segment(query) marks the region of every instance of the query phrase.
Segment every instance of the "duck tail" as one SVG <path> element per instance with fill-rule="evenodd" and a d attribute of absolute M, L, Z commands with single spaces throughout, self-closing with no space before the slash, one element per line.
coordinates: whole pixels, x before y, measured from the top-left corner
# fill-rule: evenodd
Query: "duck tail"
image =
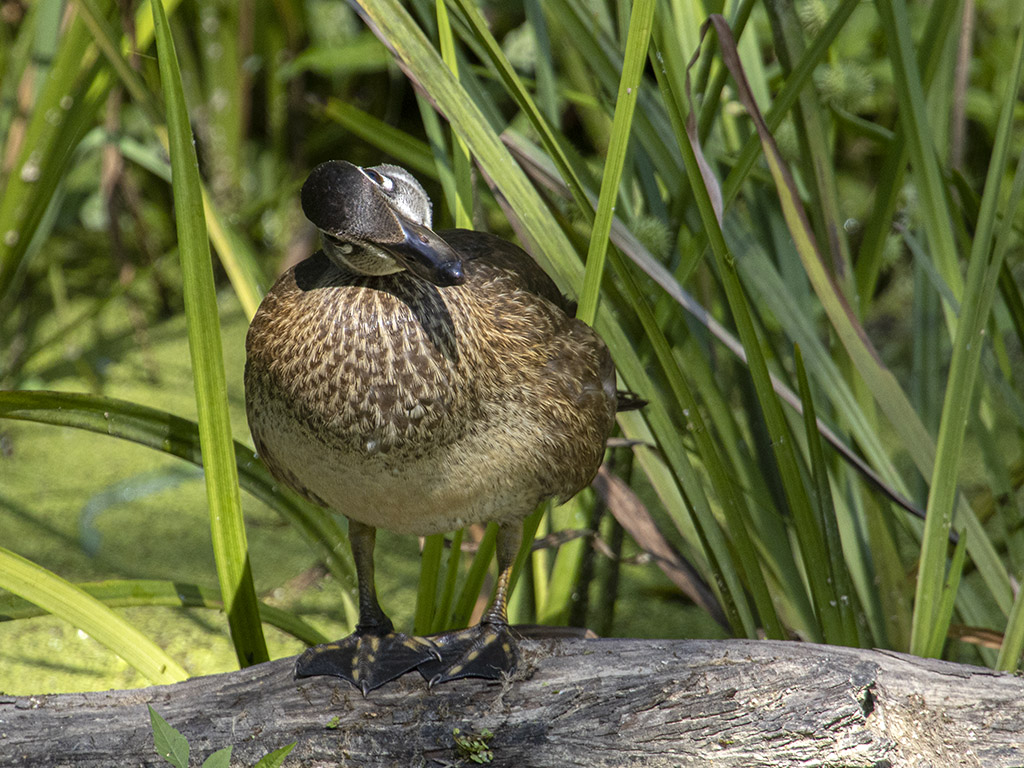
<path fill-rule="evenodd" d="M 617 390 L 616 397 L 616 412 L 637 410 L 646 406 L 648 401 L 640 397 L 635 393 L 625 390 Z"/>

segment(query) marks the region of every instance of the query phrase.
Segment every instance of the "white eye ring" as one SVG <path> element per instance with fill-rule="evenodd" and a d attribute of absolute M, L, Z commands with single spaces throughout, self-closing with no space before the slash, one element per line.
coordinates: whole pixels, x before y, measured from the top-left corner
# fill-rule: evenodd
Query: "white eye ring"
<path fill-rule="evenodd" d="M 372 169 L 363 169 L 364 174 L 372 181 L 379 186 L 385 191 L 388 192 L 392 191 L 394 184 L 392 179 Z"/>

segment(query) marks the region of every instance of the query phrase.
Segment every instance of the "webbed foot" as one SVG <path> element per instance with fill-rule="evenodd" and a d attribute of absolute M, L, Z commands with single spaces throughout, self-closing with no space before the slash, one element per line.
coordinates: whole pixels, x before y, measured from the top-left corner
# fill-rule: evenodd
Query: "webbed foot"
<path fill-rule="evenodd" d="M 362 691 L 364 696 L 375 689 L 426 663 L 438 663 L 442 657 L 431 640 L 393 632 L 382 634 L 358 631 L 341 640 L 309 648 L 296 659 L 295 678 L 327 675 L 339 677 L 350 682 Z"/>
<path fill-rule="evenodd" d="M 503 674 L 513 672 L 518 662 L 517 641 L 507 623 L 486 622 L 466 629 L 447 632 L 429 638 L 440 653 L 440 660 L 429 660 L 419 665 L 418 670 L 431 687 L 436 684 L 462 678 L 472 677 L 498 680 Z"/>

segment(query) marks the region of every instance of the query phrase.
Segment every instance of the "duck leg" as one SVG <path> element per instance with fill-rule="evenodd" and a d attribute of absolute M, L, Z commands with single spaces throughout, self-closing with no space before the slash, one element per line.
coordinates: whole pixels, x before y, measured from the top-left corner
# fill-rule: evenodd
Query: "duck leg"
<path fill-rule="evenodd" d="M 323 675 L 336 676 L 349 681 L 365 694 L 427 662 L 442 658 L 431 641 L 395 632 L 391 621 L 380 607 L 375 590 L 373 554 L 376 532 L 375 528 L 350 520 L 349 536 L 357 573 L 359 600 L 359 622 L 354 633 L 339 641 L 308 648 L 296 661 L 295 678 Z"/>
<path fill-rule="evenodd" d="M 440 661 L 429 660 L 419 666 L 418 670 L 431 686 L 459 678 L 473 677 L 489 679 L 500 679 L 502 675 L 514 671 L 518 660 L 517 643 L 508 624 L 507 607 L 511 575 L 521 541 L 522 523 L 518 522 L 499 525 L 497 542 L 497 555 L 499 574 L 495 597 L 478 625 L 462 630 L 452 631 L 429 637 L 442 655 Z"/>

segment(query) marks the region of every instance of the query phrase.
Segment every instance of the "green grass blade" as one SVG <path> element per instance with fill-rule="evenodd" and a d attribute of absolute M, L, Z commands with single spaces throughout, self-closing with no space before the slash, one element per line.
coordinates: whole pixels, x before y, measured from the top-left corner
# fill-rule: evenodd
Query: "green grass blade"
<path fill-rule="evenodd" d="M 549 0 L 545 5 L 553 24 L 557 24 L 564 39 L 571 42 L 571 48 L 586 65 L 580 76 L 600 99 L 612 101 L 620 85 L 623 60 L 622 46 L 601 25 L 595 24 L 594 6 L 579 0 Z M 677 182 L 673 172 L 682 168 L 679 154 L 672 141 L 662 106 L 658 102 L 648 84 L 644 81 L 638 94 L 638 108 L 634 117 L 634 128 L 637 152 L 640 148 L 649 156 L 651 164 L 671 182 Z"/>
<path fill-rule="evenodd" d="M 547 614 L 547 606 L 550 583 L 550 575 L 552 554 L 547 548 L 540 548 L 530 554 L 530 580 L 533 586 L 533 601 L 538 619 Z M 551 533 L 551 504 L 546 504 L 544 513 L 539 521 L 539 525 L 536 534 L 543 539 Z"/>
<path fill-rule="evenodd" d="M 1024 589 L 1018 591 L 1007 624 L 995 668 L 1002 671 L 1013 672 L 1017 670 L 1024 652 Z"/>
<path fill-rule="evenodd" d="M 803 408 L 805 435 L 809 450 L 812 480 L 812 494 L 817 514 L 817 519 L 828 561 L 828 577 L 826 581 L 831 595 L 830 599 L 838 607 L 840 634 L 825 638 L 831 643 L 856 647 L 860 645 L 854 608 L 855 596 L 844 557 L 828 475 L 828 471 L 817 427 L 817 418 L 801 351 L 797 345 L 794 358 Z"/>
<path fill-rule="evenodd" d="M 931 636 L 921 655 L 939 657 L 947 638 L 966 558 L 968 537 L 966 529 L 959 531 L 959 538 L 947 570 L 936 607 L 936 612 Z"/>
<path fill-rule="evenodd" d="M 344 45 L 314 45 L 303 50 L 279 69 L 278 76 L 282 79 L 291 80 L 307 72 L 329 76 L 349 75 L 364 72 L 375 72 L 385 70 L 390 60 L 390 54 L 375 37 L 364 32 L 345 41 Z"/>
<path fill-rule="evenodd" d="M 243 667 L 269 660 L 260 622 L 248 553 L 226 397 L 226 386 L 211 258 L 197 160 L 173 42 L 161 0 L 152 4 L 161 82 L 165 100 L 177 228 L 182 269 L 190 352 L 195 385 L 200 436 L 217 571 L 236 653 Z"/>
<path fill-rule="evenodd" d="M 1008 82 L 1008 92 L 999 121 L 975 231 L 965 287 L 960 294 L 962 299 L 943 404 L 935 462 L 932 473 L 920 562 L 910 651 L 922 655 L 936 655 L 942 651 L 932 640 L 938 617 L 938 603 L 941 598 L 946 546 L 957 498 L 960 460 L 977 371 L 985 341 L 984 335 L 1005 253 L 1005 237 L 989 259 L 1009 153 L 1015 98 L 1024 70 L 1024 29 L 1019 28 L 1014 62 Z M 1014 206 L 1019 203 L 1024 185 L 1024 169 L 1018 167 L 1009 203 Z M 1005 219 L 1010 220 L 1017 208 L 1011 206 Z"/>
<path fill-rule="evenodd" d="M 620 372 L 631 388 L 648 401 L 644 415 L 658 446 L 671 470 L 672 478 L 685 500 L 683 504 L 671 503 L 674 496 L 673 490 L 665 489 L 661 491 L 662 498 L 667 500 L 666 507 L 681 529 L 688 523 L 691 516 L 712 571 L 713 581 L 719 592 L 719 597 L 733 632 L 739 636 L 756 637 L 756 626 L 744 587 L 743 570 L 755 570 L 756 558 L 744 561 L 732 554 L 724 532 L 717 521 L 698 474 L 679 439 L 678 427 L 669 414 L 665 400 L 655 396 L 655 390 L 648 390 L 644 384 L 643 363 L 636 357 L 619 356 L 617 362 Z M 641 419 L 634 414 L 620 414 L 619 423 L 627 439 L 650 442 L 651 434 L 635 423 Z M 618 327 L 607 324 L 598 328 L 606 340 L 622 333 Z M 765 610 L 761 620 L 768 624 L 775 612 Z M 742 528 L 738 526 L 731 530 L 736 537 L 742 536 Z M 680 377 L 672 376 L 672 382 L 685 383 Z M 640 451 L 641 466 L 646 464 L 644 453 Z M 755 587 L 755 599 L 760 590 Z M 657 474 L 651 479 L 657 481 Z"/>
<path fill-rule="evenodd" d="M 497 524 L 491 522 L 487 527 L 465 578 L 458 598 L 455 604 L 454 614 L 452 622 L 454 626 L 461 627 L 468 624 L 481 591 L 483 583 L 496 549 L 497 529 Z"/>
<path fill-rule="evenodd" d="M 794 445 L 794 440 L 773 387 L 761 341 L 758 337 L 733 258 L 726 244 L 705 175 L 698 160 L 697 149 L 689 140 L 681 143 L 684 161 L 703 224 L 709 238 L 732 315 L 748 358 L 749 369 L 771 442 L 771 451 L 778 468 L 791 513 L 797 521 L 796 529 L 805 566 L 809 573 L 824 573 L 829 566 L 823 543 L 814 523 L 814 513 L 804 485 Z M 819 580 L 811 578 L 809 583 L 819 622 L 826 637 L 841 635 L 838 611 L 827 586 Z M 744 82 L 732 39 L 724 19 L 719 16 L 712 16 L 721 47 L 735 79 L 741 86 Z M 796 191 L 791 179 L 787 185 L 788 195 Z M 749 99 L 749 90 L 740 98 Z"/>
<path fill-rule="evenodd" d="M 140 74 L 132 68 L 122 53 L 122 46 L 118 45 L 116 35 L 112 26 L 95 0 L 75 0 L 82 20 L 88 28 L 94 42 L 130 95 L 134 102 L 140 106 L 155 126 L 160 123 L 160 117 L 155 98 L 147 88 Z"/>
<path fill-rule="evenodd" d="M 549 121 L 544 116 L 501 48 L 491 33 L 486 21 L 477 7 L 467 0 L 455 0 L 477 42 L 486 53 L 506 90 L 537 132 L 545 148 L 561 174 L 580 210 L 589 221 L 593 219 L 593 207 L 588 198 L 579 179 Z"/>
<path fill-rule="evenodd" d="M 470 155 L 465 143 L 453 129 L 452 134 L 452 166 L 454 177 L 454 198 L 448 201 L 449 207 L 454 213 L 455 228 L 471 229 L 473 225 L 473 194 Z M 454 39 L 449 21 L 445 0 L 435 0 L 440 46 L 442 58 L 456 79 L 459 79 L 458 59 L 456 53 Z"/>
<path fill-rule="evenodd" d="M 752 101 L 741 88 L 740 93 L 748 112 L 753 116 L 779 195 L 786 221 L 811 283 L 840 338 L 861 374 L 891 420 L 903 436 L 908 449 L 916 453 L 919 466 L 931 466 L 932 455 L 930 437 L 893 376 L 882 364 L 856 319 L 848 303 L 823 264 L 790 174 L 783 161 L 776 145 Z M 819 609 L 825 608 L 820 598 L 815 602 Z M 733 74 L 738 80 L 743 74 L 734 70 Z M 726 30 L 719 28 L 720 37 L 728 34 Z M 912 431 L 913 437 L 907 441 L 907 433 Z"/>
<path fill-rule="evenodd" d="M 37 605 L 46 611 L 72 624 L 115 653 L 156 685 L 181 681 L 188 677 L 186 671 L 151 640 L 109 608 L 74 585 L 26 559 L 0 546 L 0 587 L 9 591 Z"/>
<path fill-rule="evenodd" d="M 557 547 L 547 582 L 547 589 L 542 610 L 538 609 L 537 622 L 546 625 L 566 625 L 573 600 L 573 594 L 577 587 L 583 551 L 590 544 L 585 537 L 577 537 Z M 552 510 L 554 519 L 553 528 L 558 531 L 566 528 L 581 529 L 586 525 L 581 501 L 578 495 L 565 504 Z"/>
<path fill-rule="evenodd" d="M 770 131 L 776 131 L 797 103 L 802 93 L 811 86 L 814 72 L 849 19 L 855 9 L 861 5 L 861 0 L 843 0 L 833 12 L 826 24 L 804 52 L 764 116 L 765 121 Z M 722 185 L 723 206 L 727 208 L 736 197 L 750 172 L 763 151 L 756 133 L 752 133 L 745 142 Z M 677 273 L 680 281 L 684 281 L 696 266 L 706 249 L 706 233 L 701 233 L 700 241 L 692 250 L 692 256 Z M 669 72 L 669 79 L 674 93 L 681 95 L 684 89 Z M 697 136 L 704 137 L 705 131 L 699 128 Z M 682 136 L 682 125 L 676 129 L 678 136 Z M 720 79 L 724 85 L 724 75 L 715 82 Z"/>
<path fill-rule="evenodd" d="M 905 446 L 919 467 L 930 467 L 934 457 L 933 442 L 891 372 L 885 367 L 844 296 L 824 267 L 796 190 L 795 184 L 767 127 L 752 101 L 748 101 L 746 105 L 755 122 L 779 196 L 783 212 L 811 284 L 843 345 L 879 403 L 903 438 Z"/>
<path fill-rule="evenodd" d="M 21 144 L 22 148 L 0 194 L 0 301 L 4 300 L 21 272 L 30 248 L 39 246 L 38 229 L 80 141 L 94 124 L 96 114 L 104 102 L 113 80 L 95 67 L 96 51 L 91 46 L 92 36 L 79 14 L 74 14 L 66 25 L 50 72 L 34 104 Z M 147 2 L 137 15 L 135 43 L 140 51 L 148 48 L 153 40 L 152 19 Z M 168 13 L 177 7 L 179 0 L 166 0 Z"/>
<path fill-rule="evenodd" d="M 776 131 L 797 102 L 801 94 L 812 82 L 813 73 L 855 10 L 862 5 L 861 0 L 843 0 L 833 12 L 828 21 L 806 50 L 765 114 L 764 119 L 770 131 Z M 732 169 L 722 185 L 723 202 L 727 206 L 735 198 L 754 164 L 762 151 L 757 136 L 752 134 L 742 148 Z"/>
<path fill-rule="evenodd" d="M 758 557 L 749 534 L 749 514 L 716 447 L 713 434 L 706 426 L 701 408 L 693 394 L 665 337 L 658 327 L 657 322 L 640 289 L 617 252 L 612 251 L 613 266 L 637 312 L 658 359 L 666 373 L 674 395 L 681 407 L 705 468 L 717 493 L 725 515 L 728 530 L 737 554 L 728 570 L 733 568 L 752 594 L 763 626 L 769 637 L 780 639 L 785 636 L 758 562 Z M 702 537 L 712 539 L 719 526 L 703 504 L 695 503 L 695 510 Z M 719 568 L 726 557 L 722 545 L 713 547 L 719 551 Z M 744 633 L 752 637 L 754 628 L 745 622 Z M 736 601 L 742 593 L 733 587 L 729 592 Z M 746 609 L 745 603 L 739 605 L 740 616 L 745 618 Z M 689 494 L 694 504 L 693 491 Z"/>
<path fill-rule="evenodd" d="M 131 441 L 184 459 L 202 467 L 199 432 L 196 423 L 155 409 L 111 398 L 91 395 L 37 391 L 0 391 L 0 417 L 82 429 Z M 292 492 L 284 490 L 255 457 L 252 448 L 234 443 L 234 458 L 242 485 L 247 491 L 273 509 L 298 530 L 343 587 L 342 594 L 344 612 L 350 627 L 354 627 L 357 620 L 356 606 L 352 597 L 355 590 L 355 572 L 346 536 L 333 516 L 324 510 L 301 499 Z"/>
<path fill-rule="evenodd" d="M 194 29 L 198 66 L 194 77 L 200 81 L 206 114 L 203 123 L 203 134 L 206 145 L 205 165 L 207 178 L 216 198 L 230 206 L 237 197 L 244 163 L 243 146 L 245 127 L 243 92 L 248 89 L 248 68 L 243 66 L 240 47 L 247 34 L 245 27 L 253 23 L 251 9 L 243 16 L 239 9 L 242 4 L 209 2 L 196 4 L 197 24 Z"/>
<path fill-rule="evenodd" d="M 961 298 L 963 285 L 951 223 L 952 219 L 934 147 L 934 138 L 929 123 L 927 106 L 910 29 L 909 18 L 904 0 L 877 0 L 876 4 L 889 50 L 899 106 L 898 114 L 907 138 L 907 147 L 915 175 L 917 192 L 922 198 L 921 210 L 932 254 L 943 278 L 957 300 Z"/>
<path fill-rule="evenodd" d="M 814 189 L 807 197 L 808 214 L 819 244 L 828 258 L 827 263 L 838 281 L 848 293 L 852 291 L 849 251 L 843 228 L 833 167 L 832 152 L 825 124 L 826 115 L 819 107 L 819 94 L 813 89 L 801 90 L 793 118 L 800 150 L 797 162 L 801 164 L 804 181 Z M 774 47 L 784 73 L 788 75 L 804 51 L 804 37 L 793 3 L 779 3 L 766 6 L 775 42 Z"/>
<path fill-rule="evenodd" d="M 219 593 L 201 586 L 177 581 L 133 579 L 81 583 L 74 585 L 109 608 L 147 606 L 198 607 L 221 610 L 223 606 Z M 297 615 L 261 602 L 259 607 L 261 619 L 266 623 L 277 628 L 310 645 L 328 642 L 327 638 Z M 21 598 L 11 595 L 0 595 L 0 622 L 34 617 L 46 613 L 43 609 Z"/>
<path fill-rule="evenodd" d="M 17 95 L 25 74 L 31 64 L 31 57 L 30 53 L 38 23 L 40 3 L 28 7 L 24 16 L 17 28 L 16 36 L 12 39 L 13 29 L 3 28 L 1 39 L 3 54 L 0 58 L 0 147 L 7 147 L 11 136 L 10 132 L 11 126 L 18 112 Z"/>
<path fill-rule="evenodd" d="M 416 93 L 416 102 L 432 159 L 429 175 L 437 178 L 441 186 L 444 202 L 452 200 L 456 197 L 454 172 L 451 166 L 451 158 L 447 142 L 452 133 L 446 130 L 438 114 L 424 95 Z M 454 216 L 449 210 L 444 212 L 435 209 L 433 221 L 434 227 L 440 227 L 443 220 L 448 227 L 454 224 Z"/>
<path fill-rule="evenodd" d="M 209 194 L 205 184 L 201 188 L 204 218 L 209 238 L 215 249 L 220 263 L 224 269 L 247 318 L 251 320 L 258 308 L 266 285 L 266 278 L 252 249 L 246 240 L 233 227 Z"/>
<path fill-rule="evenodd" d="M 798 343 L 809 370 L 824 391 L 828 391 L 830 403 L 868 461 L 869 465 L 877 470 L 880 480 L 890 487 L 892 495 L 909 496 L 907 488 L 891 459 L 876 428 L 856 399 L 854 392 L 833 358 L 829 349 L 822 343 L 815 321 L 801 310 L 796 296 L 754 237 L 747 231 L 737 232 L 738 226 L 727 231 L 735 252 L 744 252 L 744 257 L 739 266 L 744 283 L 784 328 L 788 337 Z M 792 406 L 796 401 L 780 381 L 776 389 Z"/>
<path fill-rule="evenodd" d="M 536 87 L 539 105 L 546 120 L 549 124 L 557 120 L 558 110 L 558 98 L 554 59 L 548 26 L 540 0 L 525 0 L 524 7 L 527 22 L 533 31 L 537 47 L 537 55 L 534 64 L 536 71 Z"/>
<path fill-rule="evenodd" d="M 243 239 L 229 224 L 203 184 L 202 197 L 205 218 L 210 238 L 247 317 L 252 318 L 261 300 L 265 278 L 254 255 Z M 76 0 L 81 8 L 82 16 L 102 54 L 121 82 L 144 111 L 164 148 L 168 149 L 168 138 L 159 106 L 154 95 L 148 91 L 140 75 L 129 65 L 121 51 L 130 45 L 130 41 L 123 41 L 119 47 L 112 30 L 93 0 Z M 170 165 L 160 157 L 157 173 L 170 179 Z"/>
<path fill-rule="evenodd" d="M 438 173 L 433 156 L 427 144 L 403 131 L 390 125 L 353 105 L 336 98 L 329 98 L 323 107 L 324 115 L 339 124 L 352 134 L 383 152 L 388 154 L 409 170 L 419 175 L 436 178 Z"/>
<path fill-rule="evenodd" d="M 595 317 L 614 211 L 619 197 L 619 188 L 640 88 L 640 80 L 646 63 L 655 6 L 654 0 L 636 0 L 632 7 L 624 59 L 613 121 L 611 139 L 606 159 L 596 215 L 585 264 L 584 282 L 580 296 L 577 317 L 592 325 Z"/>
<path fill-rule="evenodd" d="M 69 23 L 48 76 L 35 102 L 21 141 L 21 149 L 7 177 L 0 196 L 0 300 L 11 289 L 38 227 L 76 147 L 99 106 L 99 98 L 85 96 L 93 72 L 91 68 L 90 37 L 85 25 L 75 16 Z M 46 119 L 55 114 L 57 119 Z"/>
<path fill-rule="evenodd" d="M 1000 293 L 1007 311 L 1011 319 L 1011 324 L 1019 344 L 1024 345 L 1024 298 L 1016 285 L 1013 274 L 1008 265 L 1004 262 L 1003 268 L 1000 273 L 999 282 Z"/>
<path fill-rule="evenodd" d="M 459 529 L 454 533 L 449 549 L 442 592 L 429 632 L 436 633 L 450 628 L 450 618 L 456 591 L 456 586 L 461 558 L 461 548 L 464 535 L 464 529 Z"/>
<path fill-rule="evenodd" d="M 774 141 L 754 104 L 747 98 L 745 104 L 755 122 L 796 248 L 813 287 L 840 340 L 920 471 L 927 476 L 931 476 L 935 457 L 935 444 L 892 373 L 884 366 L 845 298 L 823 266 L 792 181 Z M 984 529 L 968 506 L 962 500 L 958 504 L 958 513 L 964 516 L 963 525 L 969 529 L 971 554 L 995 599 L 1004 610 L 1009 610 L 1009 580 Z"/>
<path fill-rule="evenodd" d="M 716 114 L 719 108 L 723 91 L 728 75 L 728 70 L 723 67 L 718 67 L 709 85 L 705 89 L 713 58 L 708 54 L 701 62 L 701 68 L 696 79 L 696 89 L 704 93 L 698 125 L 698 135 L 701 142 L 707 141 Z M 730 24 L 736 40 L 742 44 L 744 30 L 757 0 L 743 0 L 734 7 L 734 12 Z"/>
<path fill-rule="evenodd" d="M 436 609 L 437 584 L 439 575 L 441 558 L 444 546 L 444 534 L 435 534 L 425 537 L 421 556 L 421 564 L 414 618 L 414 632 L 417 636 L 429 633 L 432 621 L 435 615 Z"/>

